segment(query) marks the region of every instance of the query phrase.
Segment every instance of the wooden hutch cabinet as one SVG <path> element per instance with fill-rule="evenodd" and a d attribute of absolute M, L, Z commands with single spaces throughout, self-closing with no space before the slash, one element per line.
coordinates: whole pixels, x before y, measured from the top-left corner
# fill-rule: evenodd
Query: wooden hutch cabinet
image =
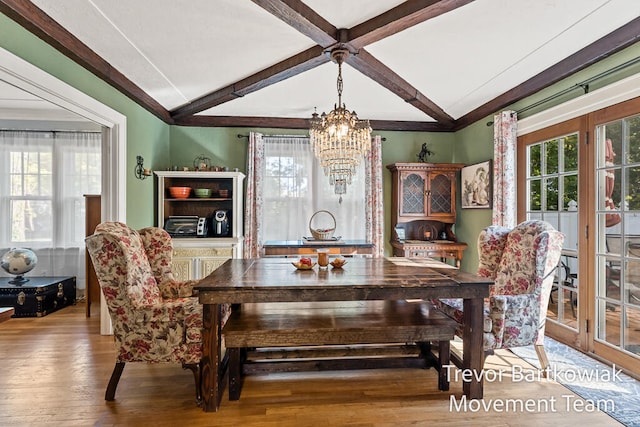
<path fill-rule="evenodd" d="M 392 173 L 392 233 L 391 242 L 395 256 L 416 257 L 434 257 L 444 259 L 454 259 L 458 268 L 467 244 L 458 242 L 452 228 L 456 221 L 456 176 L 464 164 L 428 163 L 395 163 L 386 166 Z"/>
<path fill-rule="evenodd" d="M 154 171 L 157 178 L 157 226 L 164 227 L 169 217 L 192 217 L 205 218 L 208 225 L 208 232 L 201 236 L 192 235 L 173 237 L 173 248 L 172 271 L 177 280 L 199 279 L 205 277 L 230 258 L 243 258 L 243 186 L 244 174 L 237 172 L 215 172 L 201 171 L 193 172 L 171 171 Z M 217 236 L 212 232 L 215 226 L 213 215 L 219 211 L 224 211 L 228 218 L 228 232 L 223 236 Z M 188 187 L 192 189 L 188 198 L 173 198 L 168 189 L 173 186 Z M 209 189 L 211 194 L 204 197 L 196 197 L 193 189 Z"/>

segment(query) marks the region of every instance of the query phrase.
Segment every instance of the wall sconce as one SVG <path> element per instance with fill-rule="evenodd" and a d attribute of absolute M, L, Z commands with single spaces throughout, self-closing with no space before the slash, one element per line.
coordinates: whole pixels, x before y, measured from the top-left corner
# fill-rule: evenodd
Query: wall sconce
<path fill-rule="evenodd" d="M 135 170 L 135 175 L 138 179 L 143 180 L 145 179 L 152 174 L 150 169 L 145 169 L 143 165 L 144 160 L 143 157 L 138 155 L 136 161 L 137 159 L 137 164 Z"/>

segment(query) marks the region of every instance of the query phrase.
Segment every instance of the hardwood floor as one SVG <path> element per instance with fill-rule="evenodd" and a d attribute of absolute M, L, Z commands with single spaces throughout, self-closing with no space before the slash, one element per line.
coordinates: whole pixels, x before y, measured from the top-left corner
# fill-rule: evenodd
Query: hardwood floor
<path fill-rule="evenodd" d="M 532 398 L 536 405 L 532 410 L 498 408 L 460 411 L 450 407 L 450 394 L 460 403 L 462 392 L 462 380 L 452 380 L 450 392 L 437 391 L 437 371 L 412 369 L 344 371 L 259 375 L 246 377 L 240 401 L 229 402 L 226 391 L 218 413 L 205 413 L 195 405 L 192 374 L 178 366 L 164 365 L 129 364 L 125 367 L 114 402 L 104 402 L 104 392 L 114 364 L 112 337 L 99 335 L 99 313 L 96 309 L 88 320 L 85 316 L 86 308 L 83 302 L 42 318 L 10 319 L 0 325 L 0 425 L 5 426 L 132 426 L 143 425 L 166 426 L 184 425 L 195 426 L 359 426 L 445 425 L 507 426 L 567 425 L 569 415 L 571 424 L 583 427 L 621 425 L 604 413 L 567 408 L 563 395 L 573 395 L 569 390 L 551 381 L 516 382 L 511 376 L 513 366 L 531 367 L 508 351 L 502 351 L 488 358 L 484 371 L 494 373 L 504 371 L 503 380 L 485 381 L 485 404 L 505 401 L 522 402 Z M 555 398 L 555 408 L 549 404 Z"/>

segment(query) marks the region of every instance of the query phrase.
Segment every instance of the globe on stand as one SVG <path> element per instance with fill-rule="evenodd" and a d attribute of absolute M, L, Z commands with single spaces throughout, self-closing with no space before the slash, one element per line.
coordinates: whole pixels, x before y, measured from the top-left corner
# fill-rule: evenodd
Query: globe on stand
<path fill-rule="evenodd" d="M 0 260 L 0 265 L 7 273 L 15 275 L 17 276 L 8 282 L 11 284 L 22 284 L 30 280 L 23 277 L 24 274 L 32 270 L 37 265 L 37 257 L 35 253 L 29 249 L 21 248 L 13 248 L 4 254 Z"/>

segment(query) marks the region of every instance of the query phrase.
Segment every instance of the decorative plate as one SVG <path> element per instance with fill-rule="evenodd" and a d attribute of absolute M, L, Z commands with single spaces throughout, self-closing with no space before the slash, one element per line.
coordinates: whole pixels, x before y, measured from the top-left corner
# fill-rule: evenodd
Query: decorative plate
<path fill-rule="evenodd" d="M 292 266 L 293 265 L 299 270 L 310 270 L 314 268 L 317 263 L 312 263 L 311 265 L 305 264 L 303 264 L 299 262 L 292 262 Z"/>

